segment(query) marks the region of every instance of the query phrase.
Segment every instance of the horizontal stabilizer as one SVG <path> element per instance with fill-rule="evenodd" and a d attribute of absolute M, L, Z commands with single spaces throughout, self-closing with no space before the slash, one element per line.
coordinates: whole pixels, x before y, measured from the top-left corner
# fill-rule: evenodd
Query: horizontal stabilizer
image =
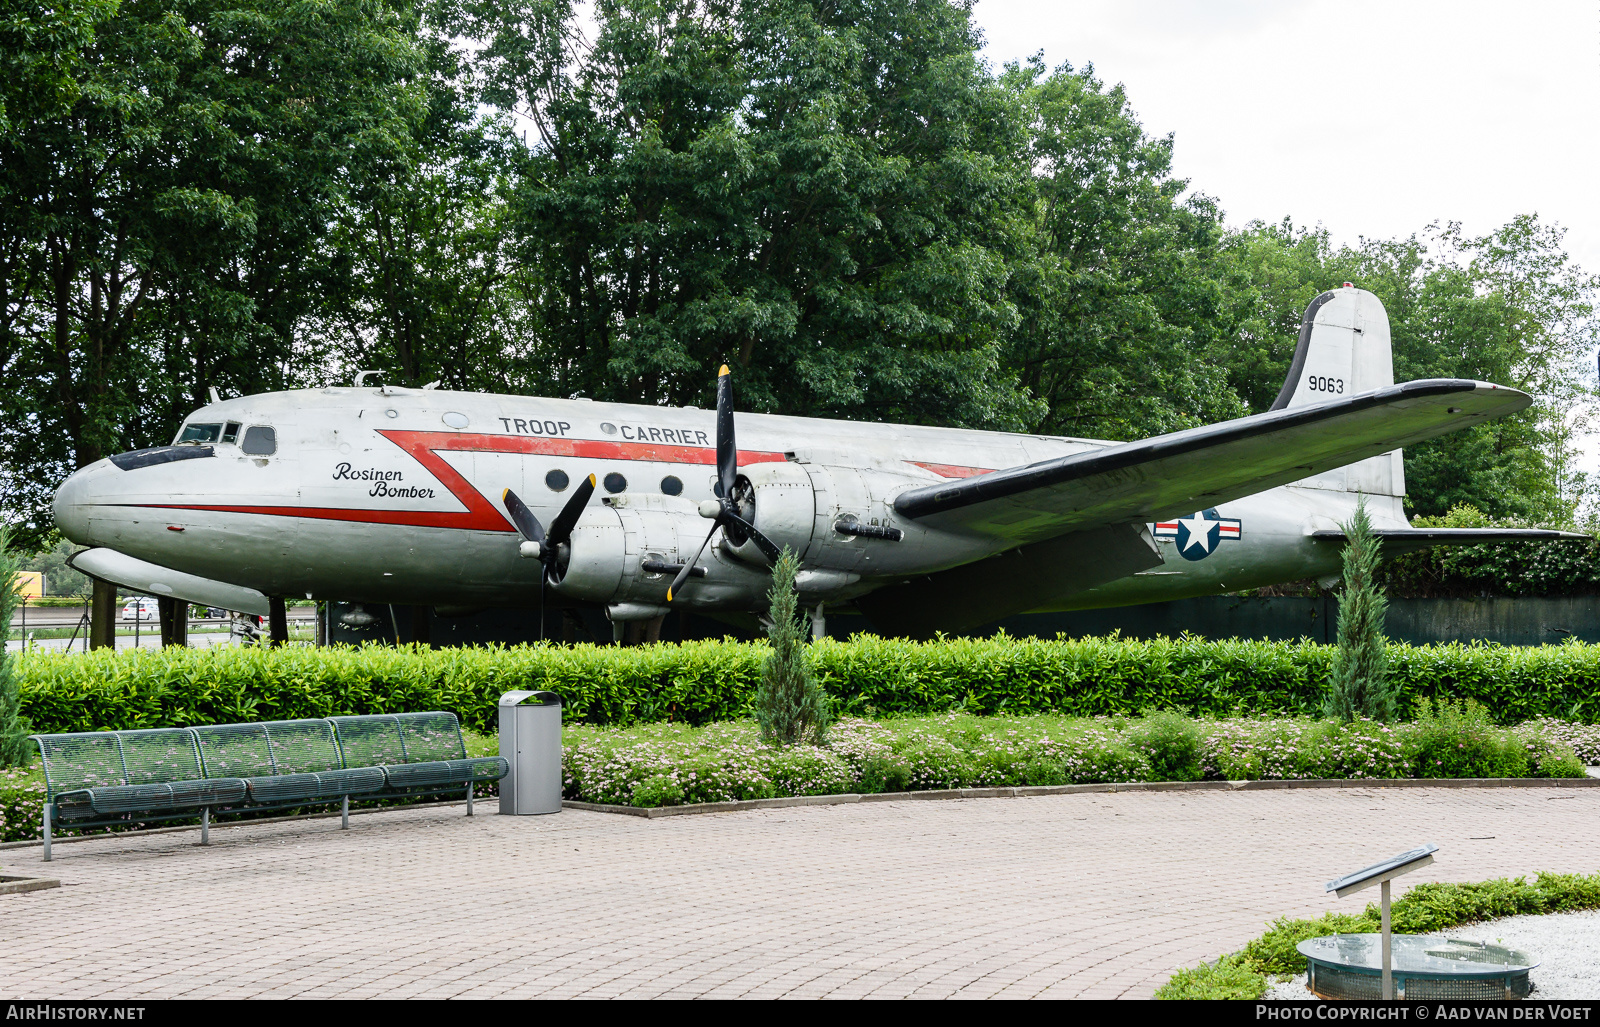
<path fill-rule="evenodd" d="M 903 492 L 894 501 L 895 513 L 933 528 L 970 532 L 1024 543 L 1106 524 L 1155 521 L 1227 502 L 1526 408 L 1532 399 L 1518 390 L 1469 380 L 1431 379 L 1390 386 L 1343 399 L 1291 407 L 1121 445 L 1116 445 Z"/>
<path fill-rule="evenodd" d="M 1543 529 L 1468 528 L 1373 528 L 1372 533 L 1382 541 L 1384 555 L 1392 556 L 1442 545 L 1455 546 L 1500 543 L 1523 542 L 1590 541 L 1593 537 L 1580 533 Z M 1310 533 L 1310 538 L 1344 545 L 1347 540 L 1345 533 L 1339 530 L 1319 530 Z"/>
<path fill-rule="evenodd" d="M 94 578 L 111 582 L 142 594 L 174 598 L 193 603 L 256 615 L 268 616 L 270 607 L 267 596 L 256 590 L 165 568 L 107 548 L 93 548 L 73 554 L 66 562 L 75 569 Z"/>

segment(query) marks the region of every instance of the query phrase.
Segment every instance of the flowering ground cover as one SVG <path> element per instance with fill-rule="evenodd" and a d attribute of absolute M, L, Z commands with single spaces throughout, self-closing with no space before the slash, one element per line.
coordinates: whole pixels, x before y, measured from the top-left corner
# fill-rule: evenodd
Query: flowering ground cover
<path fill-rule="evenodd" d="M 963 714 L 871 720 L 852 718 L 836 724 L 826 745 L 779 748 L 760 745 L 753 722 L 731 721 L 699 727 L 662 723 L 621 728 L 572 725 L 565 730 L 564 772 L 567 798 L 600 803 L 651 806 L 835 793 L 1167 780 L 1446 777 L 1582 777 L 1585 769 L 1562 732 L 1584 742 L 1596 729 L 1541 720 L 1507 729 L 1491 725 L 1479 710 L 1448 706 L 1398 726 L 1361 722 L 1345 725 L 1305 718 L 1192 719 L 1166 712 L 1143 717 L 981 716 Z"/>

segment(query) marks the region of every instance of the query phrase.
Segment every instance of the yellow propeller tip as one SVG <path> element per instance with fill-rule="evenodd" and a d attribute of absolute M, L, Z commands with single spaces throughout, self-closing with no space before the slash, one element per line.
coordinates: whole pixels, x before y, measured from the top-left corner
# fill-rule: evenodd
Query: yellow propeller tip
<path fill-rule="evenodd" d="M 588 476 L 588 482 L 591 487 L 594 487 L 597 483 L 596 475 L 592 473 Z"/>
<path fill-rule="evenodd" d="M 731 373 L 729 367 L 725 364 L 720 367 L 719 373 L 719 377 L 728 375 Z"/>
<path fill-rule="evenodd" d="M 669 604 L 672 600 L 673 594 L 671 588 L 667 592 L 666 599 Z"/>
<path fill-rule="evenodd" d="M 509 488 L 503 489 L 502 498 L 503 501 L 510 495 L 511 491 Z"/>

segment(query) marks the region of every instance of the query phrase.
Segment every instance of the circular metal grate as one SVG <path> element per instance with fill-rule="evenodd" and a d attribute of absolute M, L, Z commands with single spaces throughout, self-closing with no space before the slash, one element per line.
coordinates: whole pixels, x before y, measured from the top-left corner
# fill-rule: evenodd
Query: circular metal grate
<path fill-rule="evenodd" d="M 1529 972 L 1538 965 L 1527 953 L 1481 942 L 1432 936 L 1396 935 L 1392 937 L 1392 968 L 1397 1000 L 1498 1000 L 1524 998 L 1533 990 Z M 1381 936 L 1377 934 L 1350 934 L 1308 939 L 1296 947 L 1308 959 L 1308 989 L 1325 999 L 1378 1000 L 1381 996 Z"/>

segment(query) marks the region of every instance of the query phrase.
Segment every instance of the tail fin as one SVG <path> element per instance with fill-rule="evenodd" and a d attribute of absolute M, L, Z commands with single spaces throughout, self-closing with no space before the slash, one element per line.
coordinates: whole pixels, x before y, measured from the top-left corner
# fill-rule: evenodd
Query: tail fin
<path fill-rule="evenodd" d="M 1297 346 L 1285 384 L 1270 409 L 1276 410 L 1307 405 L 1358 394 L 1394 384 L 1390 329 L 1384 306 L 1374 293 L 1345 284 L 1342 288 L 1322 293 L 1311 302 L 1304 314 Z M 1401 451 L 1397 450 L 1300 482 L 1302 486 L 1396 497 L 1404 496 L 1405 489 Z"/>
<path fill-rule="evenodd" d="M 1353 395 L 1394 384 L 1389 323 L 1383 305 L 1373 293 L 1346 284 L 1342 289 L 1326 291 L 1315 298 L 1305 310 L 1295 355 L 1283 387 L 1270 409 L 1277 410 Z"/>

